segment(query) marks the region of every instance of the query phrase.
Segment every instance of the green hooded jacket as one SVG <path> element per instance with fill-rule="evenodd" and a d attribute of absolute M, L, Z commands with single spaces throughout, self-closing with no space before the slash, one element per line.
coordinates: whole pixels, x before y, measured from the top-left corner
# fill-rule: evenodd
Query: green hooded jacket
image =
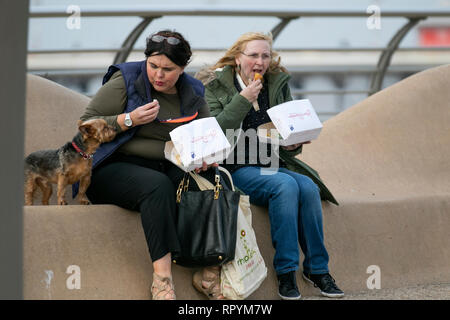
<path fill-rule="evenodd" d="M 227 129 L 239 129 L 245 117 L 252 107 L 252 104 L 244 97 L 240 95 L 234 84 L 234 72 L 232 66 L 225 66 L 224 68 L 218 69 L 214 72 L 202 71 L 195 76 L 205 84 L 205 98 L 210 108 L 210 114 L 216 118 L 223 131 Z M 280 159 L 286 164 L 287 169 L 310 177 L 319 187 L 322 200 L 327 200 L 337 205 L 338 203 L 321 179 L 318 172 L 296 157 L 302 150 L 302 146 L 295 150 L 289 151 L 279 148 Z M 274 73 L 266 73 L 263 80 L 268 82 L 269 92 L 269 101 L 270 107 L 292 100 L 288 82 L 290 75 L 281 71 Z"/>

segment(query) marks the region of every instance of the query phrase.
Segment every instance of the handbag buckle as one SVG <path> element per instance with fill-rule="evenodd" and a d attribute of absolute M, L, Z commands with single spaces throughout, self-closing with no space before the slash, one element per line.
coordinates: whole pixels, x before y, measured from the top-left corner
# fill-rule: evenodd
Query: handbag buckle
<path fill-rule="evenodd" d="M 176 195 L 176 202 L 179 203 L 181 202 L 181 195 L 184 183 L 184 178 L 183 178 L 180 183 L 177 190 Z"/>
<path fill-rule="evenodd" d="M 185 185 L 184 186 L 183 190 L 184 192 L 188 191 L 189 181 L 190 181 L 189 176 L 188 178 Z"/>
<path fill-rule="evenodd" d="M 216 201 L 219 197 L 219 193 L 221 188 L 222 190 L 222 185 L 220 183 L 220 176 L 216 174 L 215 176 L 215 180 L 216 184 L 214 187 L 214 198 Z"/>

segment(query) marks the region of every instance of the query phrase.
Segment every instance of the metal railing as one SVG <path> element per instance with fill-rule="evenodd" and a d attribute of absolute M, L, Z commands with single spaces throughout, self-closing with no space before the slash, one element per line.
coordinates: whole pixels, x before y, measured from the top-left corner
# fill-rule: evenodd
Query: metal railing
<path fill-rule="evenodd" d="M 159 7 L 151 6 L 117 7 L 107 7 L 90 6 L 83 8 L 82 17 L 142 17 L 141 21 L 129 34 L 122 44 L 121 48 L 113 49 L 101 49 L 67 50 L 69 52 L 88 53 L 115 52 L 113 63 L 124 62 L 134 49 L 135 43 L 152 21 L 163 16 L 210 16 L 233 17 L 276 17 L 281 20 L 271 30 L 275 41 L 291 21 L 304 17 L 369 17 L 369 12 L 358 10 L 294 10 L 290 8 L 266 8 L 258 9 L 246 7 L 226 7 L 222 6 L 211 8 L 196 6 Z M 297 51 L 310 51 L 365 52 L 376 51 L 380 52 L 377 64 L 372 70 L 366 70 L 365 72 L 371 73 L 371 84 L 367 90 L 298 91 L 297 94 L 314 93 L 331 93 L 336 94 L 359 93 L 366 93 L 370 95 L 377 92 L 382 88 L 383 80 L 391 62 L 392 56 L 398 51 L 442 50 L 449 51 L 450 47 L 438 48 L 399 48 L 400 43 L 408 33 L 414 27 L 422 20 L 432 17 L 450 17 L 450 10 L 411 11 L 403 10 L 383 10 L 382 17 L 393 18 L 404 17 L 407 21 L 393 36 L 385 48 L 332 48 L 328 49 L 318 48 L 309 48 L 301 49 Z M 68 13 L 60 7 L 49 7 L 43 8 L 31 7 L 29 15 L 30 18 L 55 18 L 68 17 Z M 67 52 L 64 50 L 36 50 L 29 52 L 34 54 L 61 53 Z"/>

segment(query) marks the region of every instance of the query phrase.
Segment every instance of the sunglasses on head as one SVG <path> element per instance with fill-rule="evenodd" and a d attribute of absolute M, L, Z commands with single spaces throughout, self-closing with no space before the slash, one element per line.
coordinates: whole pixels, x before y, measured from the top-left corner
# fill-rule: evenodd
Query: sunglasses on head
<path fill-rule="evenodd" d="M 171 45 L 176 45 L 180 43 L 180 39 L 174 37 L 168 36 L 170 37 L 166 37 L 161 35 L 154 35 L 149 39 L 154 42 L 159 43 L 163 42 L 165 40 Z"/>

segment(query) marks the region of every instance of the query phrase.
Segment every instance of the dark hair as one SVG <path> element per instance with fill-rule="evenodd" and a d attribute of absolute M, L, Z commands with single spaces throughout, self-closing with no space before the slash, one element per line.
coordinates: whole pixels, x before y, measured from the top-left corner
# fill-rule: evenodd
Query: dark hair
<path fill-rule="evenodd" d="M 184 67 L 188 64 L 192 54 L 190 45 L 189 44 L 180 33 L 173 31 L 167 30 L 163 30 L 149 36 L 147 39 L 145 54 L 147 58 L 151 56 L 163 54 L 167 56 L 172 62 L 181 67 Z M 173 37 L 178 39 L 181 41 L 175 45 L 170 44 L 166 39 L 160 42 L 156 42 L 151 40 L 154 35 L 160 35 L 166 37 Z"/>

